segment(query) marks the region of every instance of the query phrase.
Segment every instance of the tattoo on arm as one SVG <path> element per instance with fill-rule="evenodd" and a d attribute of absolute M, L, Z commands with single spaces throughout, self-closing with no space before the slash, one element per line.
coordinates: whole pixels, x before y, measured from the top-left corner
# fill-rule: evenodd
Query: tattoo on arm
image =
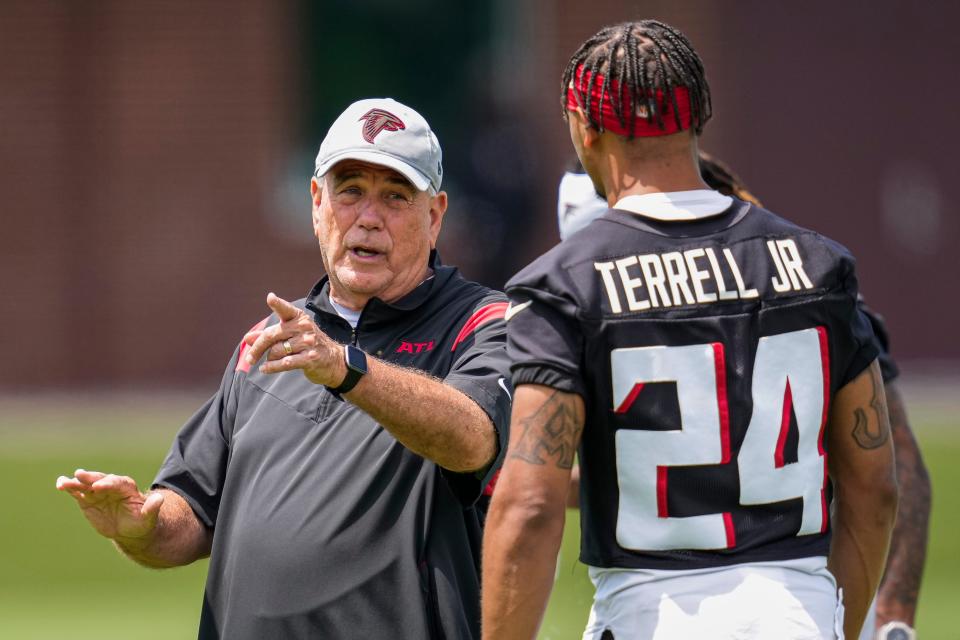
<path fill-rule="evenodd" d="M 544 465 L 551 461 L 560 469 L 572 469 L 576 447 L 583 425 L 583 418 L 579 413 L 575 397 L 555 390 L 535 413 L 521 420 L 522 434 L 515 449 L 511 452 L 510 457 L 517 458 L 533 464 Z"/>
<path fill-rule="evenodd" d="M 888 419 L 886 415 L 886 406 L 883 400 L 881 376 L 875 371 L 871 371 L 871 377 L 873 389 L 870 408 L 875 414 L 875 428 L 871 430 L 871 424 L 864 409 L 859 407 L 854 411 L 855 425 L 852 431 L 852 436 L 859 446 L 864 449 L 875 449 L 886 443 L 890 435 Z"/>

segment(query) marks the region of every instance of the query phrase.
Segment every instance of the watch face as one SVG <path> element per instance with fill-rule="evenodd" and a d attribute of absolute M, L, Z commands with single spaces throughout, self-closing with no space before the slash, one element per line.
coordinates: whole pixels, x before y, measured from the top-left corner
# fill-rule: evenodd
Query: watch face
<path fill-rule="evenodd" d="M 896 621 L 887 624 L 880 628 L 877 637 L 883 640 L 915 640 L 916 636 L 915 631 L 903 622 Z"/>
<path fill-rule="evenodd" d="M 351 345 L 347 345 L 345 350 L 346 356 L 346 363 L 348 368 L 361 374 L 367 374 L 367 365 L 365 353 L 361 350 Z"/>

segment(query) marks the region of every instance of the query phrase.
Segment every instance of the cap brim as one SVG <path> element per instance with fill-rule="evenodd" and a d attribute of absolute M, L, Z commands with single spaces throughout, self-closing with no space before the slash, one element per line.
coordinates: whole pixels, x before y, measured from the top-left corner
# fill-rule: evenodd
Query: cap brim
<path fill-rule="evenodd" d="M 324 175 L 336 164 L 345 160 L 356 160 L 389 168 L 395 170 L 406 178 L 420 191 L 426 191 L 431 184 L 430 179 L 414 167 L 402 160 L 390 155 L 381 152 L 366 150 L 350 150 L 334 155 L 315 167 L 315 175 L 319 177 Z"/>

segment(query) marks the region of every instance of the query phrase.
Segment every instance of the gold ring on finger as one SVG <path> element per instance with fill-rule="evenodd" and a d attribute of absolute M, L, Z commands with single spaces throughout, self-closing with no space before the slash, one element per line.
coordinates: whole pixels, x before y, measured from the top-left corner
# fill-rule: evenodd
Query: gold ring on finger
<path fill-rule="evenodd" d="M 285 340 L 282 342 L 282 346 L 286 354 L 287 355 L 293 354 L 292 353 L 292 347 L 289 341 L 290 340 Z"/>

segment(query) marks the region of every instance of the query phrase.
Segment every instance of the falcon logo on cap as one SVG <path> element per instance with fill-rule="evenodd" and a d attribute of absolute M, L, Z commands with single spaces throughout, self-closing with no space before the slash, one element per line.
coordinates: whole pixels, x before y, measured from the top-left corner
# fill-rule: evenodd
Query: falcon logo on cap
<path fill-rule="evenodd" d="M 374 144 L 376 136 L 381 132 L 385 130 L 390 131 L 396 131 L 405 129 L 404 123 L 395 115 L 387 111 L 380 109 L 372 109 L 360 117 L 359 121 L 365 121 L 362 131 L 362 135 L 365 141 L 371 144 Z"/>

